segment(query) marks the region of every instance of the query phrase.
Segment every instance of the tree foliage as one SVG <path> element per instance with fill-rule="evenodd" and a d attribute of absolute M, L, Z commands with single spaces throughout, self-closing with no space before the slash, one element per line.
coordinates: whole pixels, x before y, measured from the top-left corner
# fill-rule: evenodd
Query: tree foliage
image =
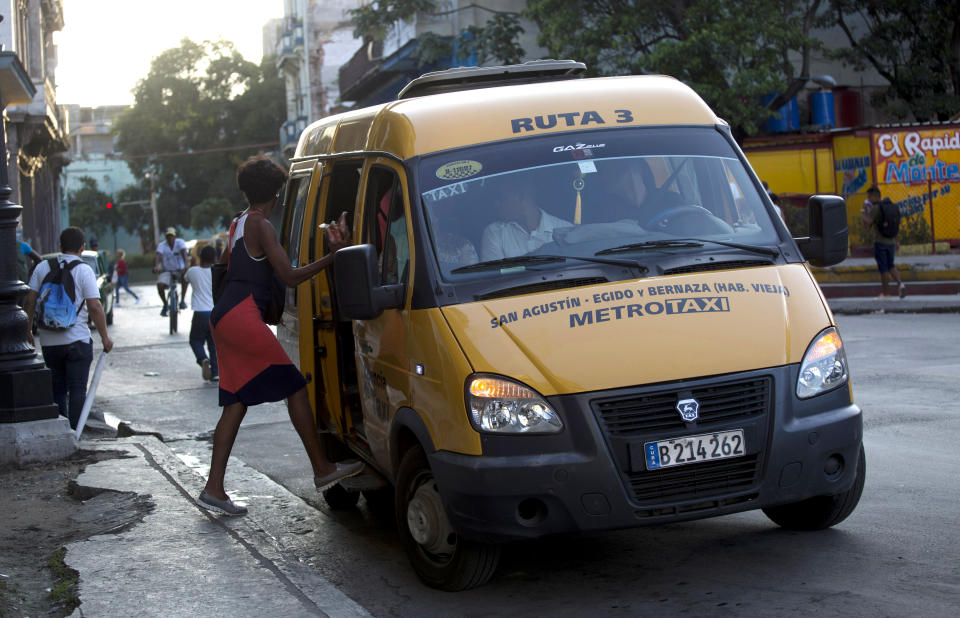
<path fill-rule="evenodd" d="M 153 237 L 152 215 L 149 204 L 149 181 L 144 181 L 137 185 L 129 185 L 118 192 L 116 197 L 119 207 L 120 220 L 124 229 L 129 232 L 137 235 L 140 243 L 141 253 L 151 253 L 155 248 Z"/>
<path fill-rule="evenodd" d="M 149 74 L 136 85 L 135 104 L 115 122 L 119 150 L 129 157 L 131 171 L 141 179 L 149 171 L 155 178 L 160 228 L 189 225 L 193 207 L 207 199 L 224 199 L 234 202 L 238 211 L 244 202 L 236 184 L 236 168 L 244 159 L 260 150 L 269 150 L 276 145 L 280 126 L 286 117 L 284 87 L 270 58 L 265 58 L 260 66 L 243 59 L 231 43 L 223 41 L 197 43 L 183 38 L 179 47 L 164 51 L 153 60 Z"/>
<path fill-rule="evenodd" d="M 107 210 L 106 204 L 114 199 L 99 189 L 96 180 L 88 176 L 78 178 L 81 186 L 68 193 L 68 202 L 70 206 L 70 225 L 79 227 L 85 231 L 87 237 L 103 237 L 121 227 L 121 223 L 117 218 L 120 209 L 116 207 Z"/>
<path fill-rule="evenodd" d="M 432 65 L 441 62 L 461 62 L 473 56 L 479 66 L 491 61 L 505 64 L 516 63 L 523 59 L 525 52 L 519 43 L 519 37 L 524 31 L 520 24 L 520 14 L 515 12 L 494 11 L 487 8 L 492 17 L 482 25 L 468 26 L 452 37 L 440 36 L 430 31 L 419 34 L 416 57 L 421 66 Z M 418 14 L 439 15 L 437 7 L 433 0 L 382 0 L 349 10 L 354 28 L 354 36 L 366 40 L 384 40 L 390 27 L 398 21 L 408 21 Z"/>
<path fill-rule="evenodd" d="M 206 199 L 194 206 L 191 212 L 191 226 L 195 229 L 203 229 L 208 228 L 221 229 L 229 227 L 231 221 L 238 209 L 236 204 L 227 199 L 212 197 Z"/>
<path fill-rule="evenodd" d="M 674 2 L 656 2 L 649 0 L 529 0 L 526 13 L 540 28 L 538 42 L 555 57 L 568 57 L 584 61 L 592 75 L 664 74 L 673 76 L 689 85 L 701 95 L 715 111 L 743 133 L 754 133 L 771 114 L 762 101 L 765 95 L 785 92 L 792 87 L 809 62 L 809 54 L 819 43 L 809 35 L 821 0 L 678 0 Z M 800 57 L 801 67 L 794 66 L 793 57 Z"/>
<path fill-rule="evenodd" d="M 931 0 L 832 0 L 832 18 L 847 37 L 850 46 L 835 53 L 860 70 L 870 66 L 891 84 L 872 101 L 897 118 L 904 119 L 911 114 L 919 121 L 947 120 L 960 109 L 960 3 Z"/>

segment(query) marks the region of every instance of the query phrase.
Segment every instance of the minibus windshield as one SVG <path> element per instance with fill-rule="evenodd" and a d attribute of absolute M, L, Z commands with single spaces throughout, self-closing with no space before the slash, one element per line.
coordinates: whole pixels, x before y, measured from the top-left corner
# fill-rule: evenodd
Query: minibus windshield
<path fill-rule="evenodd" d="M 573 259 L 606 256 L 629 260 L 634 253 L 649 261 L 651 252 L 697 252 L 740 249 L 776 256 L 779 238 L 760 193 L 730 143 L 713 127 L 622 129 L 570 133 L 497 142 L 424 157 L 419 164 L 419 188 L 434 251 L 444 278 L 503 275 L 501 268 L 467 267 L 482 263 L 513 265 L 520 256 L 559 256 Z M 561 268 L 568 260 L 532 261 Z"/>

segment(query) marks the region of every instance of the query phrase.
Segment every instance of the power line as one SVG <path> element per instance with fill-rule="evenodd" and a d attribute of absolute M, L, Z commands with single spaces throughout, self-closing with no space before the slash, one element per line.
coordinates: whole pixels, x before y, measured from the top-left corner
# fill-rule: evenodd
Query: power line
<path fill-rule="evenodd" d="M 127 160 L 153 158 L 160 158 L 202 154 L 259 148 L 279 146 L 279 142 L 267 142 L 263 143 L 251 144 L 244 145 L 225 147 L 196 150 L 184 152 L 176 152 L 154 153 L 139 155 L 111 155 L 111 158 Z"/>

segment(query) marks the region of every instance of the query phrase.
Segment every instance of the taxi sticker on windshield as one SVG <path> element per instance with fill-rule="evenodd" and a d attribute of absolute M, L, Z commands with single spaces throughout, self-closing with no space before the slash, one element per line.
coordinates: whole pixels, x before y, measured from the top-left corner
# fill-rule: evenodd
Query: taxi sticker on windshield
<path fill-rule="evenodd" d="M 446 164 L 437 169 L 436 175 L 439 179 L 446 180 L 458 180 L 468 178 L 477 174 L 484 168 L 480 162 L 472 160 L 460 160 L 452 162 Z"/>

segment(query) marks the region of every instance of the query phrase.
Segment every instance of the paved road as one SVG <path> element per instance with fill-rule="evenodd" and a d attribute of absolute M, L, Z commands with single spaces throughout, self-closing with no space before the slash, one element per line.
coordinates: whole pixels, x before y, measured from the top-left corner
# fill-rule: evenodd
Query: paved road
<path fill-rule="evenodd" d="M 312 490 L 306 458 L 281 405 L 252 407 L 239 435 L 226 484 L 242 485 L 245 469 L 260 470 L 316 508 L 287 515 L 283 509 L 267 509 L 271 495 L 243 495 L 253 512 L 262 504 L 259 524 L 289 552 L 374 615 L 434 615 L 497 616 L 518 614 L 563 616 L 602 615 L 787 615 L 815 613 L 826 616 L 955 615 L 960 601 L 960 562 L 955 549 L 960 541 L 956 512 L 960 491 L 955 444 L 960 443 L 957 396 L 960 391 L 960 317 L 954 314 L 896 315 L 839 316 L 839 324 L 848 350 L 857 400 L 865 411 L 865 441 L 868 464 L 867 483 L 859 507 L 848 520 L 833 530 L 806 534 L 780 531 L 759 512 L 667 526 L 542 539 L 508 546 L 495 580 L 480 589 L 453 595 L 424 588 L 409 569 L 395 533 L 364 508 L 332 512 Z M 164 332 L 157 298 L 152 305 L 119 306 L 112 331 L 118 346 L 104 375 L 98 404 L 115 423 L 118 418 L 160 433 L 181 459 L 204 473 L 209 459 L 209 433 L 217 421 L 216 388 L 203 382 L 186 342 L 186 332 L 171 337 Z"/>

